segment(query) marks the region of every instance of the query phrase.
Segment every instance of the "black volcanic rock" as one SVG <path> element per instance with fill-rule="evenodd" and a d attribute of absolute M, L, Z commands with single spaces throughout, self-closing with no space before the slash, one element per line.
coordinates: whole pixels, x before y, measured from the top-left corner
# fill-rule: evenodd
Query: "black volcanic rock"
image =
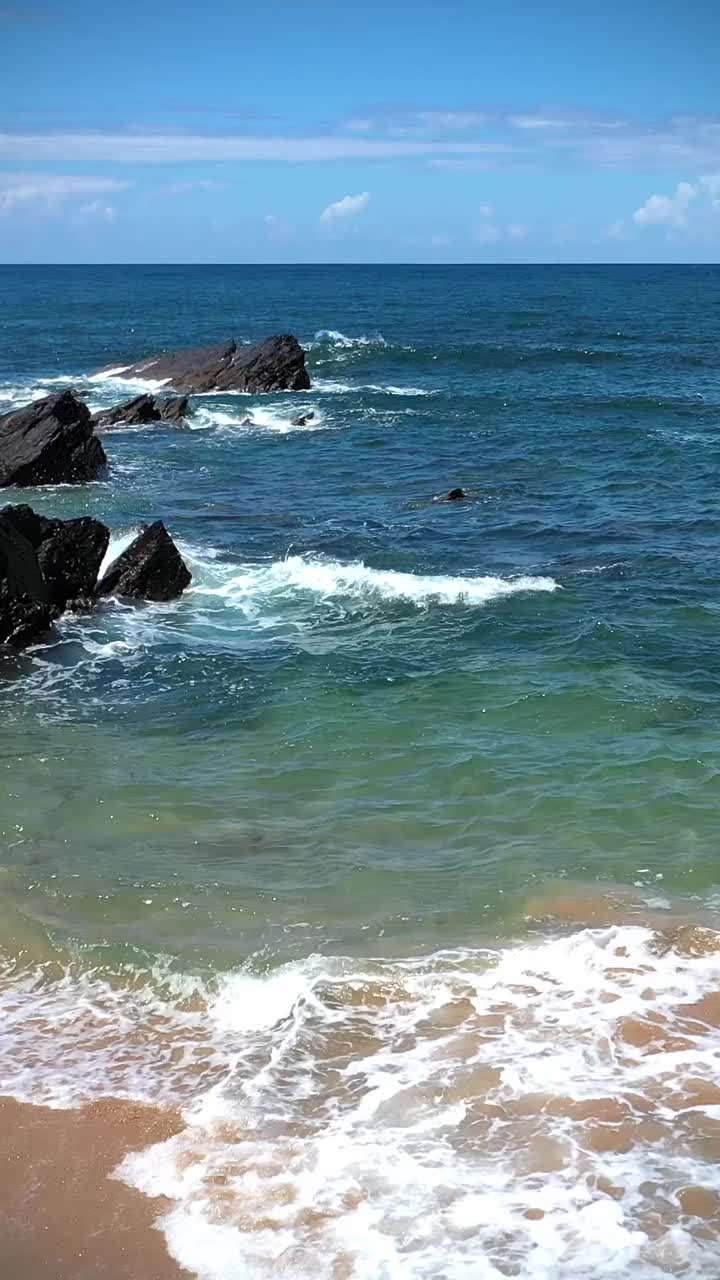
<path fill-rule="evenodd" d="M 212 347 L 159 354 L 123 368 L 122 373 L 126 376 L 166 381 L 169 387 L 184 393 L 234 390 L 255 393 L 310 389 L 310 380 L 306 369 L 304 351 L 294 336 L 284 334 L 273 336 L 255 345 L 240 345 L 234 340 Z"/>
<path fill-rule="evenodd" d="M 49 598 L 32 543 L 19 529 L 12 520 L 5 520 L 5 512 L 0 512 L 0 643 L 20 647 L 32 641 L 49 628 L 56 612 Z"/>
<path fill-rule="evenodd" d="M 11 485 L 26 486 L 60 483 L 82 483 L 98 478 L 108 462 L 101 444 L 93 433 L 93 423 L 88 408 L 70 389 L 34 402 L 22 409 L 0 416 L 0 488 Z"/>
<path fill-rule="evenodd" d="M 139 598 L 155 601 L 165 601 L 178 597 L 191 581 L 191 574 L 162 522 L 158 520 L 145 528 L 131 544 L 111 565 L 97 586 L 98 595 L 112 595 Z"/>
<path fill-rule="evenodd" d="M 119 424 L 128 425 L 146 425 L 163 421 L 179 425 L 189 413 L 189 400 L 187 396 L 177 396 L 161 400 L 150 394 L 142 394 L 109 409 L 100 411 L 94 415 L 92 420 L 95 426 L 100 429 L 114 426 Z"/>

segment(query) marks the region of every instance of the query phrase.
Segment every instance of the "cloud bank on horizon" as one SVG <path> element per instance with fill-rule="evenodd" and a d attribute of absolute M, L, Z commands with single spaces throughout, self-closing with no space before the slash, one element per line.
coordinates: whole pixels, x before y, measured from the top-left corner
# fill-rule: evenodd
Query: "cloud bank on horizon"
<path fill-rule="evenodd" d="M 0 33 L 9 49 L 0 133 L 0 260 L 7 261 L 715 261 L 720 243 L 720 121 L 710 64 L 706 7 L 691 1 L 683 16 L 683 40 L 649 0 L 638 0 L 631 18 L 616 0 L 571 27 L 563 23 L 564 0 L 542 15 L 521 0 L 509 0 L 489 27 L 463 0 L 449 0 L 448 22 L 425 0 L 384 10 L 382 43 L 370 39 L 376 0 L 368 0 L 365 18 L 331 9 L 328 0 L 292 8 L 280 0 L 264 14 L 240 17 L 227 0 L 208 0 L 202 30 L 177 20 L 197 16 L 189 0 L 157 0 L 151 21 L 137 0 L 127 0 L 123 20 L 78 0 L 71 11 L 52 0 L 44 9 L 0 8 Z M 432 60 L 434 101 L 423 103 L 427 82 L 420 61 L 404 56 L 409 21 L 425 17 L 419 41 Z M 193 101 L 177 102 L 157 67 L 172 68 L 172 80 Z M 232 57 L 232 27 L 242 36 L 242 75 Z M 647 58 L 632 57 L 632 26 L 645 42 Z M 138 91 L 131 118 L 128 112 L 128 64 Z M 390 78 L 397 101 L 383 102 L 381 91 Z M 139 46 L 131 19 L 146 16 Z M 602 62 L 603 46 L 614 51 L 614 63 Z M 72 64 L 83 70 L 78 96 Z M 623 76 L 623 61 L 633 64 L 633 78 Z"/>

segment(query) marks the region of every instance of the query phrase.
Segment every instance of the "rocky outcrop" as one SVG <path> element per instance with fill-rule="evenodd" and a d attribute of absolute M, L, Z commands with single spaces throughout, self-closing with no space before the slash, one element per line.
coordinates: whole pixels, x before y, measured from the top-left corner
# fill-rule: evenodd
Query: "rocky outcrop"
<path fill-rule="evenodd" d="M 7 535 L 28 544 L 28 549 L 15 543 L 15 558 L 11 558 L 10 567 L 34 560 L 31 597 L 51 609 L 51 616 L 55 616 L 69 606 L 90 602 L 94 595 L 99 570 L 109 542 L 109 531 L 105 525 L 90 517 L 64 520 L 47 518 L 36 513 L 27 505 L 5 507 L 0 514 L 0 525 Z M 38 574 L 43 588 L 38 590 Z M 16 558 L 21 550 L 23 554 L 19 562 Z"/>
<path fill-rule="evenodd" d="M 25 504 L 0 509 L 0 644 L 20 648 L 39 638 L 65 609 L 92 608 L 98 596 L 111 594 L 158 601 L 175 598 L 189 583 L 192 577 L 161 521 L 149 526 L 112 565 L 99 584 L 96 579 L 111 536 L 106 526 L 91 517 L 63 520 L 44 517 Z"/>
<path fill-rule="evenodd" d="M 102 429 L 120 424 L 127 425 L 146 425 L 165 421 L 178 426 L 189 414 L 189 397 L 181 396 L 159 399 L 150 394 L 142 394 L 109 409 L 97 412 L 92 418 L 95 428 Z"/>
<path fill-rule="evenodd" d="M 255 345 L 241 345 L 234 340 L 212 347 L 159 354 L 118 370 L 117 364 L 111 367 L 124 376 L 166 381 L 168 386 L 181 393 L 220 391 L 241 391 L 255 393 L 306 390 L 311 386 L 305 363 L 305 353 L 293 335 L 282 334 L 273 336 Z"/>
<path fill-rule="evenodd" d="M 315 412 L 312 410 L 305 414 L 297 417 L 291 420 L 291 425 L 302 427 L 315 419 Z"/>
<path fill-rule="evenodd" d="M 81 483 L 96 479 L 101 475 L 108 461 L 101 444 L 94 434 L 94 426 L 87 406 L 69 389 L 34 402 L 22 409 L 0 416 L 0 487 L 37 485 L 61 483 Z"/>
<path fill-rule="evenodd" d="M 111 565 L 99 583 L 97 589 L 99 595 L 141 598 L 153 601 L 165 601 L 178 597 L 191 581 L 191 574 L 162 522 L 157 521 L 145 528 L 122 554 Z"/>

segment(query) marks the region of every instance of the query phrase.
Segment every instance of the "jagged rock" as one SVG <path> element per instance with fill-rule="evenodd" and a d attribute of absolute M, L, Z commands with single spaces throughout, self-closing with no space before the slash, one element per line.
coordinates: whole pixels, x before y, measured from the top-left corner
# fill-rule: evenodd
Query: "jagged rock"
<path fill-rule="evenodd" d="M 120 370 L 123 375 L 138 378 L 163 379 L 176 391 L 185 393 L 234 390 L 254 393 L 309 389 L 310 381 L 305 364 L 305 353 L 293 335 L 282 334 L 273 336 L 255 345 L 240 345 L 234 340 L 212 347 L 166 353 L 151 356 Z"/>
<path fill-rule="evenodd" d="M 291 425 L 302 427 L 315 419 L 315 412 L 311 410 L 307 413 L 291 420 Z"/>
<path fill-rule="evenodd" d="M 178 597 L 191 581 L 191 574 L 162 522 L 158 520 L 145 528 L 122 554 L 111 565 L 97 586 L 98 595 L 111 595 L 141 598 L 154 601 L 165 601 Z"/>
<path fill-rule="evenodd" d="M 107 549 L 110 535 L 107 527 L 92 517 L 83 517 L 75 519 L 49 519 L 36 513 L 27 505 L 6 506 L 0 514 L 3 527 L 27 541 L 33 551 L 44 586 L 43 596 L 58 613 L 77 600 L 89 600 L 93 596 L 101 563 Z"/>
<path fill-rule="evenodd" d="M 93 421 L 96 427 L 101 428 L 112 426 L 121 423 L 129 425 L 143 425 L 160 420 L 160 413 L 156 406 L 155 397 L 149 394 L 141 394 L 111 408 L 97 412 L 93 417 Z"/>
<path fill-rule="evenodd" d="M 91 597 L 95 591 L 99 570 L 109 542 L 110 532 L 104 524 L 90 517 L 66 520 L 46 520 L 42 539 L 37 550 L 38 562 L 52 602 L 62 609 L 71 603 Z"/>
<path fill-rule="evenodd" d="M 150 394 L 142 394 L 111 408 L 100 411 L 93 416 L 93 424 L 100 429 L 120 424 L 127 425 L 144 425 L 165 421 L 175 424 L 181 423 L 188 414 L 189 398 L 185 395 L 160 400 Z"/>
<path fill-rule="evenodd" d="M 51 624 L 56 611 L 50 601 L 32 543 L 12 520 L 7 520 L 4 510 L 0 515 L 0 643 L 21 647 L 41 635 Z"/>
<path fill-rule="evenodd" d="M 189 397 L 185 395 L 167 398 L 160 402 L 160 414 L 162 420 L 168 422 L 178 425 L 182 423 L 188 415 L 190 411 L 189 404 Z"/>
<path fill-rule="evenodd" d="M 100 441 L 93 435 L 93 423 L 88 408 L 70 389 L 34 402 L 22 409 L 0 416 L 0 488 L 11 485 L 26 486 L 60 483 L 82 483 L 98 478 L 107 464 L 107 459 Z"/>

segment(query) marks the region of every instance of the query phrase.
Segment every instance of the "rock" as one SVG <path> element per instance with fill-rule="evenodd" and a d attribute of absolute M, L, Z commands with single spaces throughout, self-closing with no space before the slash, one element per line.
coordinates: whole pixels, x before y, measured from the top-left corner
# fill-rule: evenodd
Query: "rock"
<path fill-rule="evenodd" d="M 56 612 L 50 600 L 31 541 L 15 525 L 13 521 L 5 519 L 5 512 L 0 512 L 0 643 L 20 648 L 37 638 L 50 627 Z"/>
<path fill-rule="evenodd" d="M 159 400 L 151 394 L 142 394 L 107 410 L 100 411 L 94 415 L 92 420 L 95 426 L 101 429 L 121 424 L 126 425 L 146 425 L 163 421 L 178 424 L 188 415 L 189 398 L 185 395 Z"/>
<path fill-rule="evenodd" d="M 93 423 L 88 408 L 70 389 L 34 402 L 23 409 L 0 416 L 0 488 L 11 485 L 26 486 L 60 483 L 82 483 L 98 478 L 108 462 L 101 444 L 93 433 Z"/>
<path fill-rule="evenodd" d="M 191 581 L 191 574 L 162 522 L 158 520 L 145 528 L 124 552 L 111 565 L 97 586 L 98 595 L 112 595 L 133 597 L 156 601 L 165 601 L 178 597 Z"/>
<path fill-rule="evenodd" d="M 52 603 L 62 610 L 70 604 L 94 596 L 99 570 L 109 542 L 110 532 L 104 524 L 90 517 L 67 520 L 45 520 L 43 537 L 37 549 L 38 562 Z"/>
<path fill-rule="evenodd" d="M 447 502 L 462 501 L 466 500 L 467 496 L 466 492 L 462 488 L 458 487 L 452 489 L 446 494 L 442 500 Z"/>
<path fill-rule="evenodd" d="M 162 420 L 179 426 L 189 414 L 190 410 L 189 403 L 189 397 L 186 395 L 167 398 L 159 403 L 160 411 L 160 415 Z"/>
<path fill-rule="evenodd" d="M 99 569 L 106 551 L 110 535 L 107 527 L 91 517 L 64 520 L 47 518 L 36 513 L 27 505 L 6 506 L 0 514 L 4 526 L 27 540 L 34 552 L 49 602 L 58 611 L 62 611 L 68 604 L 82 598 L 90 599 L 95 591 Z"/>
<path fill-rule="evenodd" d="M 282 334 L 273 336 L 255 345 L 239 345 L 234 339 L 213 347 L 158 354 L 121 369 L 124 376 L 162 380 L 176 391 L 185 393 L 234 390 L 254 393 L 309 389 L 310 381 L 305 364 L 305 353 L 293 335 Z"/>
<path fill-rule="evenodd" d="M 291 425 L 302 427 L 314 420 L 316 415 L 314 411 L 310 411 L 291 420 Z"/>
<path fill-rule="evenodd" d="M 160 420 L 161 416 L 160 412 L 156 405 L 155 397 L 149 394 L 142 394 L 109 409 L 100 411 L 93 416 L 93 421 L 96 427 L 101 428 L 113 426 L 119 423 L 130 425 L 143 425 Z"/>

